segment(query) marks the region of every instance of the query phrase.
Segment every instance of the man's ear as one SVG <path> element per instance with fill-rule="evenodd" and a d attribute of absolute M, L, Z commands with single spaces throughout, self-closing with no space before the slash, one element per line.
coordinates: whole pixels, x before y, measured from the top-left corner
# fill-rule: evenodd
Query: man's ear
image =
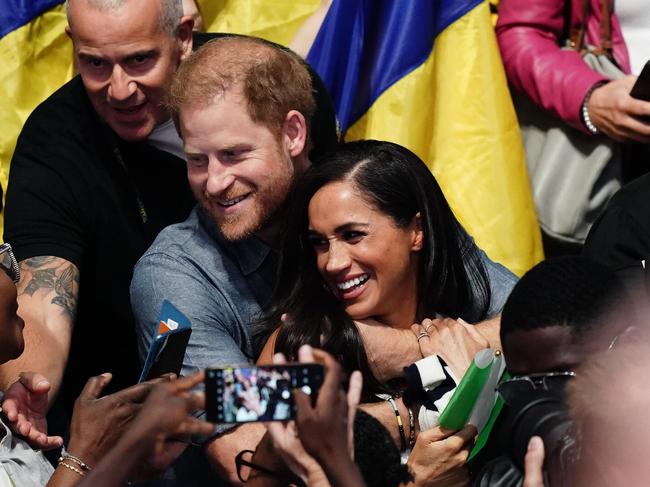
<path fill-rule="evenodd" d="M 296 157 L 302 154 L 306 147 L 307 135 L 307 126 L 305 118 L 298 110 L 290 110 L 286 116 L 282 128 L 282 135 L 283 141 L 291 157 Z"/>
<path fill-rule="evenodd" d="M 421 213 L 417 212 L 413 219 L 412 224 L 413 234 L 412 247 L 412 251 L 418 251 L 422 250 L 424 243 L 424 236 L 423 232 L 422 223 Z"/>
<path fill-rule="evenodd" d="M 192 16 L 188 15 L 184 15 L 181 19 L 177 28 L 176 37 L 181 48 L 181 52 L 180 59 L 183 60 L 187 58 L 192 52 L 193 42 L 193 38 L 192 34 L 194 25 L 194 20 Z"/>

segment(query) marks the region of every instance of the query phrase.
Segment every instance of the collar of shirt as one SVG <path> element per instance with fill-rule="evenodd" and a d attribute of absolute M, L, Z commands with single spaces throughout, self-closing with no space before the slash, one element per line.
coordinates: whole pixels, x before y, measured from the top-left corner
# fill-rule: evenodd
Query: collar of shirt
<path fill-rule="evenodd" d="M 235 242 L 225 240 L 221 233 L 214 222 L 206 212 L 199 206 L 197 209 L 199 220 L 205 229 L 225 251 L 231 255 L 238 264 L 244 276 L 248 276 L 258 271 L 266 260 L 270 253 L 274 253 L 269 245 L 264 242 L 256 236 L 252 236 L 243 240 Z"/>

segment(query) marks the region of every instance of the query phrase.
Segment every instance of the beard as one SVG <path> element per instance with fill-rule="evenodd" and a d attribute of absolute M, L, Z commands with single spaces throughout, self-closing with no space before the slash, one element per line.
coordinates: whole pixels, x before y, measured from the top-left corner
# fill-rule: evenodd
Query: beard
<path fill-rule="evenodd" d="M 230 215 L 224 215 L 218 203 L 203 192 L 199 195 L 195 195 L 200 204 L 213 220 L 225 240 L 232 242 L 241 241 L 275 226 L 279 220 L 286 200 L 296 179 L 292 161 L 289 159 L 270 175 L 259 185 L 242 182 L 238 182 L 225 194 L 221 196 L 228 200 L 231 196 L 248 194 L 246 198 L 246 207 Z"/>

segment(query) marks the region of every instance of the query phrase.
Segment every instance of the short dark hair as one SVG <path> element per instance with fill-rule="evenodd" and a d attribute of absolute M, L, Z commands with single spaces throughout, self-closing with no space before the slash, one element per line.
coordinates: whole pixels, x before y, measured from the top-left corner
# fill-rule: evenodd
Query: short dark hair
<path fill-rule="evenodd" d="M 573 340 L 578 340 L 588 335 L 591 330 L 598 329 L 605 325 L 606 313 L 610 307 L 624 297 L 622 282 L 611 269 L 590 258 L 582 256 L 564 256 L 547 259 L 538 264 L 527 272 L 514 287 L 503 309 L 501 320 L 501 340 L 510 332 L 518 330 L 530 330 L 555 326 L 564 326 L 570 328 Z"/>

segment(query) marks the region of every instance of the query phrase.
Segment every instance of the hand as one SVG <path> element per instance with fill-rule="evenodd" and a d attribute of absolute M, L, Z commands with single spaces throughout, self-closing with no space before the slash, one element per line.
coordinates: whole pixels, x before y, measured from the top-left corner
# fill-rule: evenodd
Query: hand
<path fill-rule="evenodd" d="M 59 436 L 47 436 L 47 424 L 46 417 L 48 402 L 48 393 L 51 387 L 49 381 L 41 374 L 30 372 L 24 372 L 19 375 L 18 380 L 8 388 L 5 394 L 2 409 L 5 413 L 11 428 L 15 433 L 22 435 L 33 448 L 46 450 L 61 447 L 64 440 Z"/>
<path fill-rule="evenodd" d="M 300 438 L 306 450 L 322 463 L 328 464 L 347 452 L 348 458 L 354 458 L 354 420 L 361 396 L 363 384 L 362 374 L 358 371 L 351 373 L 347 395 L 341 385 L 344 377 L 341 367 L 332 356 L 322 350 L 314 349 L 308 346 L 304 346 L 299 349 L 299 362 L 314 362 L 322 364 L 325 369 L 325 377 L 315 407 L 312 407 L 310 398 L 301 391 L 295 391 L 294 396 L 297 409 L 296 422 Z"/>
<path fill-rule="evenodd" d="M 475 426 L 467 425 L 462 430 L 455 432 L 438 427 L 420 432 L 408 461 L 408 465 L 415 479 L 407 485 L 414 486 L 440 486 L 469 485 L 469 476 L 465 467 L 465 463 L 477 432 Z"/>
<path fill-rule="evenodd" d="M 525 475 L 523 485 L 523 487 L 544 487 L 543 472 L 543 466 L 545 453 L 543 441 L 537 436 L 532 436 L 529 441 L 527 452 L 525 458 Z"/>
<path fill-rule="evenodd" d="M 428 319 L 423 320 L 422 324 L 413 324 L 412 331 L 417 336 L 427 332 L 430 336 L 423 336 L 418 340 L 423 357 L 435 354 L 445 361 L 450 368 L 456 379 L 460 380 L 478 351 L 489 347 L 488 341 L 471 325 L 448 318 L 434 320 Z"/>
<path fill-rule="evenodd" d="M 280 456 L 288 468 L 296 475 L 301 478 L 306 485 L 311 485 L 315 478 L 324 479 L 325 475 L 317 461 L 305 450 L 300 438 L 294 421 L 286 422 L 269 422 L 265 424 L 268 432 L 272 440 L 275 452 Z M 273 364 L 285 364 L 286 360 L 283 354 L 278 353 L 273 356 Z M 304 358 L 304 347 L 299 348 L 299 358 Z M 297 394 L 293 394 L 295 399 Z"/>
<path fill-rule="evenodd" d="M 146 400 L 131 427 L 131 431 L 143 441 L 151 441 L 153 446 L 151 456 L 147 462 L 154 471 L 162 472 L 182 453 L 187 446 L 187 442 L 174 440 L 197 434 L 204 435 L 211 434 L 214 430 L 214 426 L 191 415 L 196 410 L 205 408 L 205 398 L 203 393 L 193 393 L 192 389 L 204 380 L 204 373 L 200 372 L 192 376 L 154 385 Z"/>
<path fill-rule="evenodd" d="M 129 424 L 139 411 L 150 390 L 155 383 L 171 379 L 170 375 L 150 381 L 138 384 L 110 395 L 99 397 L 102 391 L 112 378 L 111 373 L 105 373 L 89 379 L 80 395 L 75 402 L 71 424 L 71 437 L 68 450 L 73 455 L 77 456 L 92 467 L 96 465 L 99 461 L 126 431 Z"/>
<path fill-rule="evenodd" d="M 301 391 L 294 391 L 294 398 L 297 410 L 296 420 L 285 423 L 269 423 L 267 427 L 276 448 L 291 470 L 308 485 L 361 486 L 363 482 L 359 471 L 353 462 L 354 442 L 354 421 L 362 390 L 362 377 L 359 371 L 354 371 L 351 375 L 347 394 L 341 387 L 344 376 L 342 369 L 335 359 L 326 352 L 303 345 L 297 353 L 300 363 L 321 363 L 325 369 L 325 377 L 314 408 L 311 404 L 311 399 Z M 275 354 L 273 363 L 284 363 L 285 359 L 281 354 Z"/>
<path fill-rule="evenodd" d="M 645 143 L 650 143 L 650 123 L 644 121 L 642 117 L 650 117 L 650 102 L 640 100 L 632 98 L 629 94 L 636 80 L 637 76 L 628 76 L 622 79 L 610 81 L 594 90 L 589 99 L 587 106 L 591 121 L 602 133 L 619 142 L 626 142 L 635 141 Z"/>

